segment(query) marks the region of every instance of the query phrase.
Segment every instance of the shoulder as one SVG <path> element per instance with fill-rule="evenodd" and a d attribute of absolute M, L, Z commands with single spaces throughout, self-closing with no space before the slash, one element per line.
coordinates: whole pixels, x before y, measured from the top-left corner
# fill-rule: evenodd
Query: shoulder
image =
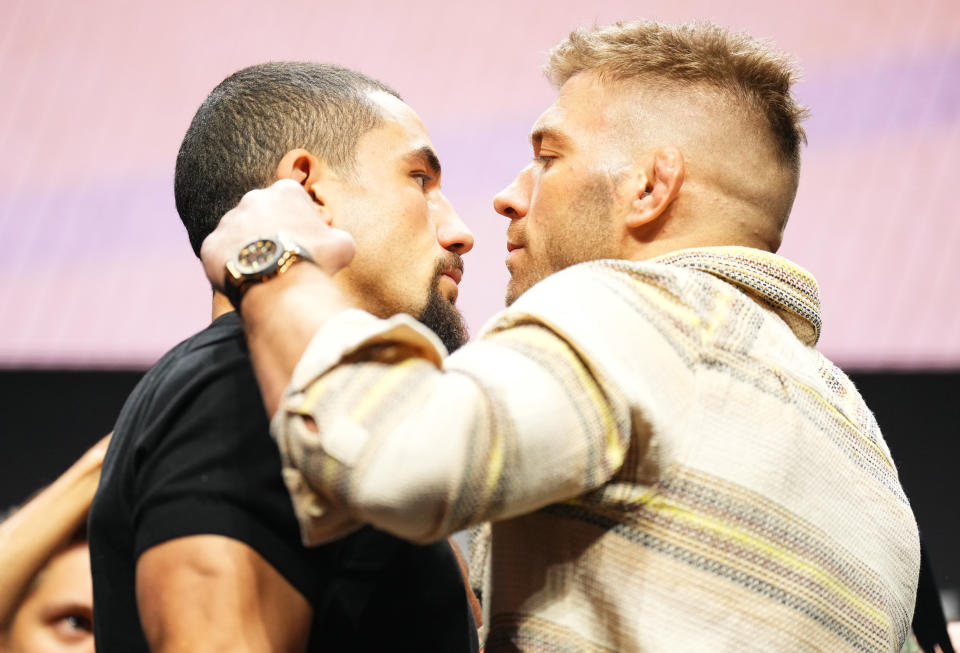
<path fill-rule="evenodd" d="M 220 400 L 236 399 L 229 402 L 233 411 L 241 411 L 245 405 L 258 406 L 259 392 L 249 358 L 239 317 L 231 313 L 220 317 L 205 329 L 180 343 L 168 352 L 145 374 L 125 403 L 117 420 L 114 437 L 118 445 L 122 442 L 142 444 L 157 437 L 156 431 L 167 432 L 176 421 L 195 412 L 194 406 L 214 413 Z"/>
<path fill-rule="evenodd" d="M 638 324 L 653 327 L 664 334 L 688 331 L 687 324 L 698 321 L 696 315 L 710 310 L 701 299 L 711 294 L 709 276 L 659 263 L 604 259 L 575 265 L 551 275 L 529 289 L 512 305 L 489 321 L 484 330 L 485 335 L 524 323 L 538 323 L 556 332 L 578 337 L 599 337 L 611 330 L 618 332 L 628 326 L 634 336 L 641 336 L 636 330 Z"/>
<path fill-rule="evenodd" d="M 574 265 L 551 275 L 535 285 L 520 297 L 512 308 L 518 310 L 557 305 L 569 305 L 571 301 L 582 302 L 591 307 L 597 307 L 622 304 L 634 304 L 639 300 L 660 304 L 679 301 L 690 302 L 696 288 L 711 284 L 712 278 L 708 274 L 655 262 L 603 259 Z"/>
<path fill-rule="evenodd" d="M 146 374 L 133 393 L 147 400 L 151 395 L 182 392 L 185 387 L 195 388 L 197 384 L 203 384 L 235 372 L 236 367 L 249 367 L 249 361 L 241 323 L 238 316 L 232 313 L 221 317 L 203 330 L 180 343 L 164 355 Z"/>
<path fill-rule="evenodd" d="M 203 330 L 180 343 L 163 356 L 144 378 L 148 384 L 158 386 L 169 385 L 193 378 L 196 374 L 215 375 L 224 368 L 248 360 L 248 355 L 240 318 L 234 313 L 229 313 L 220 317 Z"/>

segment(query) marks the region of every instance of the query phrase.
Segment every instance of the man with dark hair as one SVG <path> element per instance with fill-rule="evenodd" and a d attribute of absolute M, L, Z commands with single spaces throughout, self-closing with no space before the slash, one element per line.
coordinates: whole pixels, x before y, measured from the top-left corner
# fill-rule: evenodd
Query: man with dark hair
<path fill-rule="evenodd" d="M 477 631 L 455 553 L 446 541 L 419 547 L 367 526 L 335 542 L 310 548 L 303 545 L 245 342 L 241 321 L 223 294 L 215 293 L 213 323 L 166 354 L 137 386 L 119 416 L 90 516 L 90 546 L 94 588 L 96 642 L 99 651 L 258 651 L 346 650 L 476 651 Z M 270 63 L 239 71 L 217 86 L 197 112 L 184 139 L 176 164 L 176 205 L 196 251 L 222 215 L 250 191 L 284 178 L 314 200 L 314 216 L 351 233 L 358 251 L 350 268 L 336 275 L 342 291 L 364 309 L 385 318 L 402 311 L 419 317 L 442 334 L 450 350 L 463 343 L 465 330 L 454 304 L 462 268 L 461 255 L 471 250 L 473 238 L 440 191 L 440 165 L 421 120 L 393 91 L 366 76 L 340 67 L 305 63 Z M 303 251 L 289 251 L 271 270 L 259 270 L 258 275 L 281 274 Z M 235 302 L 246 279 L 227 291 Z"/>
<path fill-rule="evenodd" d="M 751 38 L 705 24 L 675 26 L 641 22 L 577 31 L 553 51 L 548 72 L 559 88 L 557 100 L 538 118 L 531 135 L 534 159 L 493 202 L 507 219 L 508 308 L 488 324 L 482 337 L 446 359 L 429 332 L 405 317 L 383 321 L 356 311 L 318 264 L 296 264 L 282 277 L 248 287 L 242 313 L 258 376 L 306 541 L 325 541 L 366 522 L 416 541 L 430 541 L 469 525 L 492 521 L 485 602 L 488 650 L 641 651 L 897 651 L 904 640 L 914 603 L 920 554 L 916 523 L 877 423 L 846 376 L 814 349 L 821 327 L 817 284 L 809 273 L 776 254 L 797 186 L 803 111 L 789 93 L 794 74 L 787 60 Z M 327 267 L 349 258 L 350 243 L 317 221 L 309 197 L 293 183 L 280 183 L 244 199 L 202 246 L 205 270 L 214 283 L 259 245 L 250 238 L 277 228 Z"/>
<path fill-rule="evenodd" d="M 355 148 L 360 136 L 382 123 L 379 110 L 364 97 L 369 91 L 381 91 L 399 98 L 397 93 L 378 81 L 342 67 L 296 62 L 262 64 L 238 71 L 223 81 L 201 105 L 185 135 L 178 155 L 175 176 L 175 195 L 178 212 L 188 232 L 191 245 L 198 256 L 203 239 L 248 190 L 267 186 L 276 180 L 276 163 L 288 152 L 297 148 L 308 150 L 342 175 L 354 174 L 356 169 Z"/>
<path fill-rule="evenodd" d="M 221 216 L 236 205 L 247 191 L 268 186 L 278 179 L 277 165 L 289 152 L 306 150 L 345 183 L 341 191 L 363 203 L 377 192 L 360 186 L 356 147 L 361 136 L 384 123 L 382 108 L 368 99 L 371 93 L 400 99 L 398 94 L 378 81 L 342 67 L 295 62 L 264 64 L 238 71 L 222 82 L 199 108 L 185 136 L 178 155 L 175 176 L 175 203 L 197 256 L 203 239 L 215 228 Z M 406 251 L 407 258 L 388 270 L 384 247 L 399 240 L 388 238 L 387 229 L 408 230 L 404 224 L 374 224 L 363 207 L 354 207 L 355 215 L 340 216 L 349 223 L 341 225 L 357 242 L 357 259 L 341 274 L 342 286 L 368 311 L 384 318 L 402 312 L 417 316 L 426 315 L 431 326 L 451 352 L 463 343 L 467 333 L 455 305 L 441 294 L 439 280 L 449 271 L 458 281 L 462 265 L 458 256 L 472 248 L 472 237 L 459 220 L 447 240 L 452 256 L 415 259 L 416 253 Z M 440 163 L 430 147 L 414 156 L 422 171 L 419 178 L 432 187 L 439 183 Z M 430 269 L 434 282 L 410 289 L 405 265 Z M 303 163 L 294 160 L 285 174 L 303 176 Z M 444 198 L 442 210 L 451 211 Z M 425 303 L 421 295 L 425 288 L 428 293 Z"/>

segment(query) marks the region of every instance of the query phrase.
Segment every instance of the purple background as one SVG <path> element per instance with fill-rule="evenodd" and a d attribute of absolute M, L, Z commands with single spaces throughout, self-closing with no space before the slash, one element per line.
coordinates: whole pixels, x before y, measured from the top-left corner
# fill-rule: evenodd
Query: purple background
<path fill-rule="evenodd" d="M 812 109 L 800 191 L 782 251 L 819 277 L 824 301 L 823 351 L 845 367 L 960 367 L 960 279 L 953 254 L 960 244 L 960 212 L 955 190 L 960 162 L 960 4 L 956 0 L 812 2 L 802 3 L 676 1 L 672 2 L 581 1 L 456 3 L 427 0 L 399 3 L 247 2 L 215 3 L 175 0 L 143 6 L 119 1 L 4 0 L 0 6 L 0 239 L 6 250 L 0 272 L 0 366 L 74 366 L 141 367 L 208 322 L 209 291 L 172 204 L 172 169 L 179 142 L 196 108 L 216 82 L 240 67 L 267 60 L 300 59 L 330 61 L 357 68 L 394 86 L 425 120 L 444 163 L 445 190 L 478 239 L 468 257 L 460 303 L 474 331 L 503 304 L 505 219 L 492 212 L 491 198 L 530 157 L 526 131 L 555 95 L 540 72 L 545 52 L 575 26 L 642 17 L 678 21 L 704 18 L 769 39 L 796 56 L 805 73 L 796 93 Z"/>

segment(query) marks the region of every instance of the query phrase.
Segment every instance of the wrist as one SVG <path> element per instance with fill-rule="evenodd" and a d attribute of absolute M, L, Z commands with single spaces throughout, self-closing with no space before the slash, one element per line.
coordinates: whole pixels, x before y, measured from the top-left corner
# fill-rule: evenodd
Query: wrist
<path fill-rule="evenodd" d="M 243 306 L 244 323 L 263 322 L 266 316 L 283 315 L 286 322 L 310 321 L 311 316 L 319 312 L 339 312 L 353 307 L 330 276 L 319 267 L 313 264 L 293 266 L 282 275 L 271 279 L 269 283 L 260 283 L 252 285 L 244 295 Z"/>
<path fill-rule="evenodd" d="M 237 253 L 224 264 L 224 293 L 235 309 L 239 311 L 243 296 L 253 287 L 282 276 L 300 262 L 314 263 L 314 259 L 309 253 L 287 234 L 280 232 L 273 235 L 260 237 L 251 240 L 237 249 Z"/>
<path fill-rule="evenodd" d="M 268 414 L 273 415 L 296 366 L 316 331 L 332 316 L 352 307 L 331 277 L 314 265 L 298 265 L 282 276 L 269 282 L 252 287 L 245 297 L 241 315 L 257 377 Z"/>
<path fill-rule="evenodd" d="M 95 468 L 82 466 L 75 464 L 54 481 L 41 493 L 49 503 L 49 509 L 67 515 L 76 514 L 78 510 L 86 511 L 92 501 L 99 483 L 100 473 L 99 466 Z"/>

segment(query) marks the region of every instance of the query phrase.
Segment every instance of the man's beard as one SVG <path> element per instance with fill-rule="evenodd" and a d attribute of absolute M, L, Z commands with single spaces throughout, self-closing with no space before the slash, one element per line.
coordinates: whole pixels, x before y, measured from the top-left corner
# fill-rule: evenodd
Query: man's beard
<path fill-rule="evenodd" d="M 452 301 L 447 299 L 439 292 L 439 281 L 445 270 L 451 267 L 448 263 L 441 261 L 431 283 L 427 302 L 419 317 L 419 321 L 429 328 L 438 336 L 450 354 L 467 342 L 468 336 L 468 331 L 461 314 Z"/>

